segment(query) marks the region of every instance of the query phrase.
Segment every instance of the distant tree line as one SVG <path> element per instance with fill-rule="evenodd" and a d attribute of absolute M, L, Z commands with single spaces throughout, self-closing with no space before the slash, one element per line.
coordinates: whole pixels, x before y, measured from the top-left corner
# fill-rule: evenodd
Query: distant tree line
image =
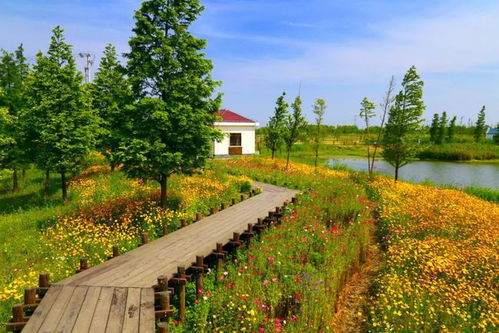
<path fill-rule="evenodd" d="M 45 172 L 45 194 L 48 195 L 48 184 L 51 173 L 60 174 L 63 200 L 67 200 L 68 177 L 81 169 L 89 152 L 95 150 L 102 152 L 113 169 L 118 165 L 132 177 L 154 180 L 161 185 L 161 206 L 166 206 L 168 177 L 174 173 L 190 173 L 202 166 L 212 150 L 212 141 L 222 136 L 213 126 L 221 101 L 220 95 L 213 97 L 215 89 L 220 83 L 211 78 L 212 64 L 203 53 L 206 42 L 191 35 L 188 28 L 204 9 L 197 0 L 145 0 L 135 15 L 135 23 L 129 43 L 130 52 L 124 55 L 126 64 L 120 63 L 115 47 L 110 44 L 106 47 L 93 83 L 84 83 L 83 76 L 76 66 L 72 46 L 67 43 L 61 26 L 54 27 L 47 53 L 37 53 L 36 63 L 31 66 L 27 63 L 22 44 L 15 52 L 0 51 L 0 169 L 12 170 L 13 191 L 19 191 L 18 172 L 34 165 Z"/>

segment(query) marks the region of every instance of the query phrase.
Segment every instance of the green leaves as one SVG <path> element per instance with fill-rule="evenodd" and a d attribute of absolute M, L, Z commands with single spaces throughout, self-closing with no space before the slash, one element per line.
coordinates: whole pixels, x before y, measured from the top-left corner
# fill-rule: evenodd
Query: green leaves
<path fill-rule="evenodd" d="M 475 142 L 480 142 L 485 136 L 486 127 L 485 122 L 485 105 L 484 105 L 478 115 L 477 121 L 475 126 L 474 135 Z"/>
<path fill-rule="evenodd" d="M 131 51 L 127 55 L 127 71 L 136 103 L 132 106 L 124 109 L 125 125 L 123 137 L 120 146 L 119 158 L 129 175 L 158 180 L 162 186 L 162 205 L 166 205 L 166 179 L 173 173 L 188 173 L 203 166 L 207 157 L 212 155 L 212 141 L 220 137 L 220 133 L 212 127 L 221 101 L 221 96 L 213 98 L 213 93 L 219 82 L 213 81 L 210 74 L 213 66 L 201 51 L 206 47 L 206 42 L 191 35 L 187 28 L 199 15 L 203 9 L 197 0 L 149 0 L 143 2 L 140 10 L 135 13 L 134 35 L 129 42 Z"/>
<path fill-rule="evenodd" d="M 28 80 L 27 95 L 28 107 L 24 115 L 25 128 L 30 144 L 30 148 L 26 147 L 33 153 L 35 162 L 40 169 L 57 171 L 63 175 L 68 172 L 78 170 L 84 157 L 94 146 L 97 132 L 98 120 L 91 108 L 89 86 L 82 86 L 83 76 L 76 68 L 71 46 L 65 43 L 62 29 L 58 26 L 54 28 L 47 58 L 40 53 L 37 56 L 37 62 Z M 65 191 L 65 185 L 63 181 L 63 194 Z"/>
<path fill-rule="evenodd" d="M 113 168 L 119 161 L 118 157 L 116 153 L 120 146 L 123 138 L 126 119 L 123 115 L 124 111 L 132 102 L 132 94 L 129 82 L 125 75 L 125 69 L 122 67 L 117 58 L 116 48 L 113 45 L 109 44 L 105 46 L 104 55 L 101 59 L 100 66 L 96 73 L 92 88 L 94 96 L 93 101 L 93 107 L 101 119 L 101 123 L 98 144 L 99 149 L 109 161 Z"/>
<path fill-rule="evenodd" d="M 265 144 L 272 153 L 272 158 L 274 158 L 276 150 L 281 146 L 284 141 L 285 124 L 288 116 L 288 109 L 289 105 L 286 103 L 285 98 L 286 93 L 285 92 L 280 96 L 279 96 L 276 102 L 276 106 L 274 110 L 274 113 L 269 120 L 265 134 L 265 139 L 264 137 Z"/>
<path fill-rule="evenodd" d="M 409 162 L 409 159 L 415 155 L 419 147 L 418 134 L 420 127 L 422 113 L 425 108 L 422 98 L 423 92 L 422 88 L 424 84 L 417 73 L 416 69 L 413 65 L 405 75 L 402 84 L 402 90 L 397 94 L 394 104 L 390 109 L 389 116 L 386 126 L 382 142 L 384 159 L 396 168 L 395 178 L 398 179 L 398 169 Z"/>

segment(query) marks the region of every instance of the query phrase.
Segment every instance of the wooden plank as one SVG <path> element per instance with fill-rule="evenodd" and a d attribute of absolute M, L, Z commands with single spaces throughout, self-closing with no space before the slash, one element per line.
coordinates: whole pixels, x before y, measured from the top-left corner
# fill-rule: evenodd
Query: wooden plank
<path fill-rule="evenodd" d="M 125 311 L 122 332 L 125 333 L 137 333 L 139 330 L 140 308 L 141 306 L 141 288 L 129 288 L 128 293 Z"/>
<path fill-rule="evenodd" d="M 121 333 L 123 324 L 123 320 L 125 315 L 125 310 L 127 302 L 127 288 L 115 288 L 113 293 L 111 305 L 107 322 L 106 333 Z"/>
<path fill-rule="evenodd" d="M 102 287 L 88 287 L 88 291 L 87 291 L 85 299 L 82 305 L 74 326 L 72 331 L 75 333 L 85 333 L 89 332 L 89 330 L 99 298 L 101 291 Z"/>
<path fill-rule="evenodd" d="M 51 333 L 55 332 L 61 318 L 75 290 L 75 286 L 64 286 L 60 292 L 56 300 L 44 320 L 41 326 L 38 331 L 40 333 Z"/>
<path fill-rule="evenodd" d="M 105 332 L 107 324 L 110 309 L 114 291 L 114 287 L 103 287 L 99 296 L 98 302 L 97 302 L 94 314 L 91 320 L 91 324 L 88 333 L 101 333 Z"/>
<path fill-rule="evenodd" d="M 76 287 L 68 304 L 63 314 L 62 315 L 56 330 L 58 333 L 67 332 L 72 332 L 73 327 L 78 316 L 85 299 L 87 291 L 88 291 L 88 287 Z"/>
<path fill-rule="evenodd" d="M 33 333 L 38 332 L 38 330 L 43 323 L 44 319 L 50 311 L 59 294 L 62 289 L 62 286 L 55 285 L 50 287 L 47 293 L 40 303 L 28 322 L 22 332 Z"/>
<path fill-rule="evenodd" d="M 151 288 L 146 288 L 141 290 L 140 315 L 139 322 L 139 333 L 155 333 L 155 324 L 154 301 L 154 290 Z"/>

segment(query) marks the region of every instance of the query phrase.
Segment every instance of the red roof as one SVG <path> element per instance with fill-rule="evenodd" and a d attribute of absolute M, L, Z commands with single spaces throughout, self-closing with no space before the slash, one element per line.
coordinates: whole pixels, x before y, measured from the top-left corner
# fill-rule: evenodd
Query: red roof
<path fill-rule="evenodd" d="M 223 109 L 217 113 L 217 116 L 221 116 L 223 118 L 223 122 L 227 122 L 246 123 L 256 123 L 252 120 L 244 117 L 229 110 Z"/>

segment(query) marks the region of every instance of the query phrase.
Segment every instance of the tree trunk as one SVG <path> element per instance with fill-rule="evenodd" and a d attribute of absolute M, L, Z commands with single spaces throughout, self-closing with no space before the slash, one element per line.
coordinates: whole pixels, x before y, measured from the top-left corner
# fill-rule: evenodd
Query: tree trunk
<path fill-rule="evenodd" d="M 49 189 L 50 175 L 50 171 L 48 170 L 47 169 L 45 173 L 44 190 L 44 194 L 45 198 L 48 198 L 49 196 Z"/>
<path fill-rule="evenodd" d="M 160 202 L 160 207 L 164 209 L 168 208 L 167 207 L 167 182 L 168 178 L 166 175 L 162 175 L 161 178 L 160 183 L 161 187 Z"/>
<path fill-rule="evenodd" d="M 67 200 L 67 190 L 66 177 L 65 172 L 61 172 L 61 179 L 62 197 L 63 201 L 66 202 Z"/>
<path fill-rule="evenodd" d="M 23 181 L 26 181 L 27 176 L 27 172 L 26 168 L 23 168 L 22 171 L 22 177 Z"/>
<path fill-rule="evenodd" d="M 274 159 L 275 154 L 275 150 L 272 150 L 272 155 L 271 153 L 272 159 Z"/>
<path fill-rule="evenodd" d="M 286 167 L 286 171 L 288 169 L 290 156 L 290 148 L 288 148 L 287 151 Z"/>
<path fill-rule="evenodd" d="M 114 172 L 115 170 L 116 165 L 114 164 L 116 163 L 112 162 L 110 164 L 110 168 L 111 172 Z"/>
<path fill-rule="evenodd" d="M 19 190 L 18 176 L 17 172 L 17 168 L 14 168 L 13 173 L 13 192 L 18 192 Z"/>
<path fill-rule="evenodd" d="M 400 165 L 396 165 L 395 168 L 395 182 L 399 181 L 398 180 L 399 166 Z"/>
<path fill-rule="evenodd" d="M 319 146 L 317 143 L 315 151 L 315 158 L 314 165 L 316 169 L 318 161 L 319 150 Z"/>

